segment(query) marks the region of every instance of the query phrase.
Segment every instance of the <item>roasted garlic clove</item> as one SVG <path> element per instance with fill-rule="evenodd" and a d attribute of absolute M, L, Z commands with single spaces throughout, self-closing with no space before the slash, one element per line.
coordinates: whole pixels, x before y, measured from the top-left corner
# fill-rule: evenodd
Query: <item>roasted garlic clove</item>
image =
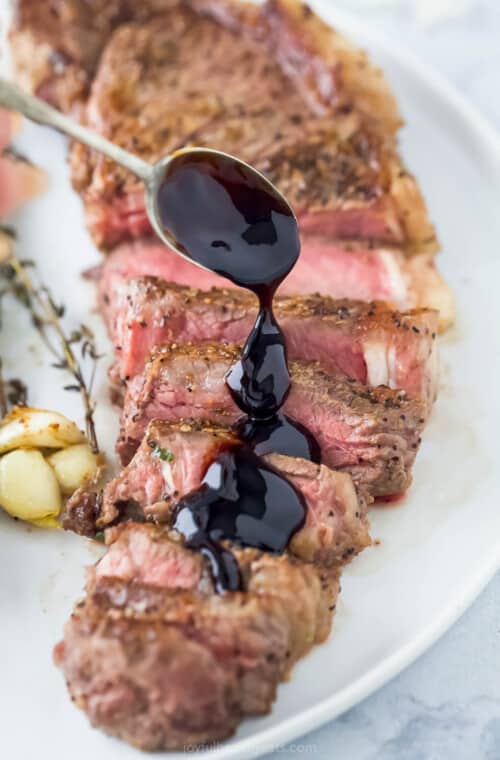
<path fill-rule="evenodd" d="M 34 449 L 17 449 L 6 454 L 0 458 L 0 504 L 11 516 L 30 521 L 34 521 L 57 516 L 61 510 L 62 502 L 59 484 L 52 468 L 40 452 Z"/>
<path fill-rule="evenodd" d="M 57 479 L 64 495 L 69 495 L 94 477 L 99 467 L 98 457 L 91 450 L 88 444 L 85 443 L 71 446 L 50 455 L 47 460 L 54 470 Z"/>
<path fill-rule="evenodd" d="M 16 407 L 0 422 L 0 454 L 22 447 L 29 448 L 52 448 L 57 449 L 84 442 L 85 437 L 76 424 L 60 413 L 46 410 L 27 407 Z"/>

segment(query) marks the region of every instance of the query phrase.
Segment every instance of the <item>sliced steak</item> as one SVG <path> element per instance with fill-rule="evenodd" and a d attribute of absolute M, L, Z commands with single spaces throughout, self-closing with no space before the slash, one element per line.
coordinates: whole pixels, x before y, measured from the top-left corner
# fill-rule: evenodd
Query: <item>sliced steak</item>
<path fill-rule="evenodd" d="M 418 448 L 427 410 L 424 402 L 410 398 L 402 391 L 394 391 L 383 386 L 371 389 L 342 376 L 336 377 L 323 371 L 318 363 L 290 362 L 292 387 L 284 408 L 285 413 L 308 428 L 321 445 L 323 461 L 328 468 L 349 471 L 357 485 L 366 487 L 373 497 L 403 493 L 411 483 L 411 468 Z M 143 373 L 132 380 L 127 387 L 118 449 L 123 461 L 128 462 L 142 440 L 148 423 L 152 420 L 207 419 L 229 427 L 241 416 L 228 391 L 224 379 L 228 370 L 239 357 L 239 348 L 229 345 L 205 344 L 200 346 L 180 345 L 166 346 L 156 350 L 147 364 Z"/>
<path fill-rule="evenodd" d="M 204 422 L 178 423 L 155 421 L 149 425 L 142 443 L 129 465 L 105 487 L 99 511 L 92 510 L 93 520 L 81 523 L 81 511 L 87 504 L 87 495 L 82 492 L 71 499 L 63 520 L 63 527 L 90 535 L 122 519 L 131 512 L 144 520 L 172 525 L 175 515 L 175 509 L 181 499 L 199 487 L 209 467 L 222 452 L 238 444 L 238 440 L 226 429 L 212 426 Z M 266 463 L 284 475 L 302 495 L 307 505 L 306 522 L 302 529 L 294 535 L 290 544 L 290 552 L 303 560 L 329 566 L 349 561 L 370 543 L 366 513 L 366 500 L 362 494 L 357 494 L 350 476 L 304 460 L 272 454 L 265 457 Z"/>
<path fill-rule="evenodd" d="M 63 529 L 91 537 L 110 524 L 128 519 L 140 521 L 145 519 L 168 523 L 170 512 L 181 494 L 185 495 L 198 487 L 209 466 L 220 452 L 235 445 L 237 440 L 234 434 L 226 428 L 204 424 L 200 422 L 178 424 L 163 422 L 154 422 L 150 424 L 133 462 L 102 490 L 92 492 L 84 488 L 76 492 L 67 502 L 61 520 Z M 174 461 L 169 462 L 171 455 Z"/>
<path fill-rule="evenodd" d="M 302 239 L 302 251 L 297 263 L 280 288 L 279 295 L 307 295 L 314 293 L 335 298 L 344 298 L 369 302 L 376 300 L 388 301 L 395 308 L 403 311 L 428 307 L 439 311 L 439 330 L 443 329 L 453 321 L 454 305 L 452 293 L 439 274 L 432 256 L 425 254 L 409 257 L 394 249 L 374 248 L 360 244 L 341 244 L 328 241 L 323 236 Z M 142 277 L 156 277 L 162 280 L 207 291 L 213 287 L 228 289 L 233 287 L 228 281 L 217 275 L 202 269 L 177 256 L 156 240 L 141 239 L 117 247 L 98 272 L 101 304 L 108 300 L 112 303 L 116 291 L 121 289 L 123 282 Z"/>
<path fill-rule="evenodd" d="M 113 30 L 120 24 L 135 18 L 139 22 L 150 18 L 156 7 L 164 9 L 175 3 L 168 0 L 144 0 L 139 4 L 131 0 L 45 0 L 14 0 L 14 19 L 10 32 L 11 50 L 18 80 L 23 87 L 64 110 L 69 110 L 86 97 L 102 51 Z"/>
<path fill-rule="evenodd" d="M 186 550 L 174 535 L 156 527 L 129 525 L 108 531 L 109 553 L 90 571 L 85 602 L 78 604 L 65 628 L 64 640 L 55 647 L 55 660 L 63 671 L 73 702 L 86 712 L 92 724 L 145 750 L 180 749 L 229 737 L 243 716 L 268 713 L 275 697 L 277 685 L 288 674 L 295 661 L 328 635 L 338 590 L 337 571 L 319 572 L 311 565 L 297 563 L 287 556 L 274 557 L 251 550 L 235 550 L 246 581 L 246 592 L 216 595 L 203 558 Z"/>
<path fill-rule="evenodd" d="M 152 162 L 189 142 L 222 150 L 237 155 L 264 172 L 283 191 L 298 213 L 303 235 L 321 232 L 330 238 L 372 239 L 417 250 L 437 248 L 434 231 L 415 180 L 404 169 L 396 151 L 392 132 L 381 134 L 375 110 L 369 116 L 356 108 L 355 96 L 345 87 L 331 93 L 331 103 L 317 109 L 299 88 L 290 87 L 289 69 L 283 70 L 283 58 L 274 56 L 265 35 L 248 34 L 244 28 L 229 27 L 184 5 L 144 23 L 122 25 L 112 35 L 103 52 L 84 114 L 87 124 L 116 143 Z M 79 145 L 72 152 L 73 183 L 84 199 L 89 227 L 98 245 L 110 247 L 123 240 L 151 231 L 145 210 L 143 188 L 139 181 L 112 162 Z M 281 23 L 287 28 L 287 13 L 281 13 Z"/>
<path fill-rule="evenodd" d="M 168 524 L 177 502 L 184 496 L 198 488 L 207 470 L 220 453 L 233 447 L 239 442 L 236 436 L 231 430 L 201 420 L 179 423 L 154 420 L 148 425 L 142 443 L 131 461 L 120 474 L 105 487 L 101 509 L 96 524 L 97 529 L 102 529 L 119 518 L 123 505 L 132 502 L 139 507 L 145 519 Z"/>
<path fill-rule="evenodd" d="M 323 23 L 308 7 L 295 0 L 272 0 L 259 9 L 236 0 L 148 1 L 137 12 L 130 0 L 116 0 L 110 4 L 85 0 L 55 0 L 42 6 L 32 0 L 18 0 L 18 19 L 10 37 L 21 74 L 38 93 L 67 107 L 88 94 L 90 82 L 94 76 L 84 117 L 88 124 L 119 144 L 152 161 L 190 140 L 239 155 L 267 173 L 281 188 L 304 218 L 303 233 L 318 230 L 337 237 L 366 237 L 414 247 L 436 249 L 434 231 L 414 179 L 404 170 L 394 147 L 394 133 L 400 122 L 394 100 L 380 71 L 374 68 L 364 54 Z M 142 189 L 132 177 L 109 162 L 76 145 L 73 155 L 74 184 L 85 196 L 89 226 L 98 244 L 108 246 L 150 229 L 144 210 Z"/>
<path fill-rule="evenodd" d="M 148 0 L 139 8 L 128 0 L 52 0 L 47 3 L 18 0 L 17 21 L 11 33 L 14 54 L 24 78 L 39 94 L 67 107 L 88 94 L 92 77 L 96 75 L 82 119 L 111 139 L 150 161 L 186 142 L 218 147 L 247 159 L 271 177 L 287 195 L 298 212 L 304 255 L 286 287 L 290 293 L 318 292 L 335 297 L 387 300 L 398 308 L 430 307 L 440 309 L 442 329 L 454 320 L 453 298 L 432 261 L 437 242 L 416 182 L 403 167 L 395 149 L 394 135 L 401 120 L 384 78 L 368 59 L 297 0 L 270 0 L 260 7 L 231 0 Z M 129 238 L 150 236 L 151 230 L 144 209 L 142 187 L 126 171 L 76 145 L 72 155 L 74 185 L 84 197 L 89 226 L 99 246 L 109 248 Z M 164 279 L 200 287 L 200 275 L 171 256 L 170 272 L 163 272 Z M 151 245 L 142 240 L 130 253 L 144 255 Z M 337 243 L 342 239 L 356 242 L 351 251 Z M 208 286 L 221 284 L 209 276 Z"/>
<path fill-rule="evenodd" d="M 272 308 L 285 335 L 289 357 L 293 359 L 316 360 L 327 370 L 338 370 L 367 385 L 386 385 L 404 390 L 410 395 L 432 403 L 436 395 L 438 368 L 436 338 L 438 313 L 430 310 L 418 310 L 405 313 L 396 312 L 381 302 L 367 303 L 312 296 L 276 297 Z M 180 286 L 153 278 L 127 280 L 115 277 L 111 294 L 101 293 L 101 306 L 117 356 L 118 374 L 124 379 L 133 377 L 141 371 L 147 358 L 155 346 L 163 343 L 217 341 L 243 343 L 249 334 L 257 314 L 257 303 L 254 296 L 242 290 L 213 289 L 208 292 Z"/>
<path fill-rule="evenodd" d="M 305 5 L 295 0 L 273 0 L 258 7 L 253 4 L 236 0 L 144 0 L 139 4 L 131 0 L 52 0 L 42 3 L 37 0 L 16 0 L 14 21 L 10 31 L 11 46 L 18 76 L 27 88 L 65 110 L 87 97 L 103 50 L 114 30 L 126 22 L 141 24 L 159 14 L 172 13 L 186 12 L 188 8 L 215 21 L 221 26 L 238 34 L 260 39 L 261 48 L 293 82 L 314 112 L 320 112 L 333 102 L 340 104 L 354 103 L 365 114 L 375 114 L 381 130 L 391 135 L 402 123 L 394 98 L 380 70 L 373 66 L 365 54 L 325 23 Z"/>

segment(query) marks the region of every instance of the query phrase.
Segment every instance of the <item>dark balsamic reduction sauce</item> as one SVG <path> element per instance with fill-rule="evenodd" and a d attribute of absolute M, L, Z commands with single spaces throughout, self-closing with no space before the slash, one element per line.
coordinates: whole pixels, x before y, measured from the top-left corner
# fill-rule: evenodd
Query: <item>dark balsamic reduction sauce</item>
<path fill-rule="evenodd" d="M 269 183 L 258 174 L 231 158 L 198 150 L 178 153 L 167 167 L 165 177 L 157 196 L 157 208 L 165 233 L 179 250 L 195 262 L 245 288 L 255 289 L 277 287 L 294 265 L 300 253 L 300 245 L 296 220 L 279 193 L 271 189 Z"/>
<path fill-rule="evenodd" d="M 306 459 L 316 463 L 321 463 L 321 450 L 317 441 L 303 425 L 281 413 L 277 413 L 265 421 L 247 416 L 240 419 L 234 427 L 239 439 L 250 445 L 253 451 L 260 456 L 272 453 L 282 454 L 293 457 Z"/>
<path fill-rule="evenodd" d="M 290 482 L 270 467 L 245 443 L 221 454 L 209 468 L 199 489 L 186 496 L 179 505 L 174 526 L 185 538 L 189 546 L 201 550 L 209 557 L 217 591 L 242 589 L 243 585 L 238 564 L 232 553 L 221 547 L 220 541 L 229 540 L 239 544 L 277 553 L 284 551 L 291 537 L 304 524 L 305 508 L 302 499 Z"/>
<path fill-rule="evenodd" d="M 178 249 L 194 261 L 255 293 L 259 300 L 259 313 L 239 360 L 228 373 L 226 382 L 234 400 L 244 414 L 235 427 L 242 444 L 221 454 L 209 468 L 200 488 L 183 499 L 177 508 L 175 526 L 186 539 L 187 545 L 208 557 L 218 592 L 243 589 L 243 583 L 236 557 L 220 543 L 225 540 L 275 553 L 283 552 L 294 533 L 304 524 L 306 507 L 301 495 L 289 481 L 265 463 L 261 456 L 273 452 L 320 461 L 320 450 L 315 438 L 302 426 L 280 412 L 290 389 L 285 339 L 272 311 L 273 298 L 277 288 L 297 261 L 300 251 L 297 222 L 288 205 L 264 178 L 230 157 L 216 155 L 199 150 L 178 154 L 168 166 L 157 199 L 158 211 L 166 234 Z"/>

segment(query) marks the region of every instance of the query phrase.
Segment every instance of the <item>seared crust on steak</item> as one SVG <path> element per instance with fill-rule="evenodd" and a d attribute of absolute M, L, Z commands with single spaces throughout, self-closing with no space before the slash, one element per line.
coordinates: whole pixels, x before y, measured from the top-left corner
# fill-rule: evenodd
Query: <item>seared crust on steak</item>
<path fill-rule="evenodd" d="M 178 0 L 143 0 L 139 3 L 129 0 L 45 0 L 17 0 L 14 4 L 15 17 L 9 34 L 17 78 L 24 88 L 45 99 L 63 110 L 69 110 L 86 97 L 102 51 L 113 30 L 120 24 L 129 21 L 134 17 L 138 22 L 147 20 L 157 8 L 165 9 L 178 3 Z"/>
<path fill-rule="evenodd" d="M 327 370 L 344 372 L 347 376 L 369 385 L 385 385 L 404 390 L 410 395 L 432 404 L 436 396 L 438 367 L 436 338 L 438 315 L 437 311 L 421 309 L 401 313 L 380 302 L 368 303 L 316 296 L 279 296 L 274 299 L 273 309 L 286 338 L 288 356 L 293 359 L 316 360 Z M 257 314 L 257 299 L 247 291 L 212 288 L 209 292 L 165 282 L 155 278 L 132 280 L 116 277 L 111 288 L 101 291 L 100 302 L 117 358 L 117 374 L 123 379 L 129 379 L 142 370 L 146 359 L 157 344 L 176 342 L 223 341 L 243 343 L 250 331 Z"/>
<path fill-rule="evenodd" d="M 129 465 L 105 487 L 100 511 L 94 520 L 93 531 L 102 529 L 111 523 L 123 519 L 123 512 L 131 504 L 137 513 L 149 521 L 171 524 L 176 506 L 182 498 L 198 488 L 210 465 L 223 450 L 238 444 L 238 440 L 226 429 L 199 420 L 180 423 L 153 421 L 148 427 L 141 445 Z M 300 559 L 328 566 L 349 561 L 370 543 L 366 513 L 366 494 L 357 494 L 350 476 L 304 460 L 275 454 L 264 456 L 267 463 L 286 477 L 302 495 L 307 505 L 305 525 L 294 535 L 288 550 Z M 73 513 L 78 516 L 78 498 L 70 505 L 64 527 L 71 529 L 80 527 L 72 521 Z M 168 452 L 168 459 L 160 459 L 158 451 Z"/>
<path fill-rule="evenodd" d="M 169 524 L 172 511 L 180 498 L 198 488 L 208 468 L 220 453 L 238 444 L 238 439 L 230 429 L 199 419 L 185 422 L 170 422 L 154 421 L 149 424 L 140 447 L 132 461 L 105 488 L 101 497 L 99 511 L 94 514 L 92 523 L 88 523 L 89 530 L 85 535 L 94 535 L 96 530 L 101 530 L 111 524 L 126 518 L 128 509 L 136 509 L 135 517 Z M 66 513 L 65 528 L 80 533 L 78 522 L 73 520 L 73 515 L 78 516 L 78 507 L 81 500 L 78 496 L 74 501 L 70 500 Z M 157 454 L 163 449 L 173 461 L 163 460 Z"/>
<path fill-rule="evenodd" d="M 17 20 L 11 32 L 13 52 L 25 81 L 41 95 L 67 109 L 76 103 L 83 122 L 147 160 L 154 160 L 178 146 L 189 143 L 221 148 L 241 156 L 269 175 L 289 198 L 298 213 L 303 249 L 299 263 L 283 287 L 288 293 L 309 292 L 366 300 L 386 300 L 401 310 L 422 306 L 440 309 L 440 330 L 453 323 L 454 299 L 432 260 L 438 246 L 418 184 L 401 163 L 394 138 L 401 119 L 382 73 L 359 51 L 297 0 L 268 0 L 261 7 L 235 0 L 147 0 L 138 6 L 128 0 L 49 0 L 45 3 L 17 0 Z M 73 182 L 84 198 L 88 225 L 98 245 L 107 250 L 126 240 L 134 244 L 133 257 L 149 255 L 152 231 L 145 211 L 142 186 L 128 173 L 79 145 L 72 152 Z M 199 285 L 201 274 L 172 255 L 164 277 L 184 284 Z M 208 287 L 221 284 L 213 274 L 207 279 Z"/>
<path fill-rule="evenodd" d="M 427 408 L 424 402 L 409 398 L 403 391 L 394 391 L 383 386 L 368 388 L 357 382 L 325 372 L 318 363 L 290 362 L 292 387 L 284 408 L 285 413 L 300 422 L 311 431 L 321 446 L 324 465 L 336 470 L 345 470 L 351 474 L 356 485 L 366 487 L 373 497 L 404 493 L 411 481 L 411 469 L 420 441 L 420 436 L 426 420 Z M 222 425 L 232 425 L 241 414 L 232 400 L 225 383 L 225 374 L 241 354 L 237 346 L 220 344 L 176 345 L 160 347 L 153 353 L 142 374 L 133 379 L 127 387 L 118 450 L 124 462 L 128 462 L 140 443 L 150 420 L 208 419 Z"/>
<path fill-rule="evenodd" d="M 321 233 L 340 238 L 369 238 L 404 246 L 409 250 L 436 250 L 435 234 L 416 183 L 404 169 L 394 147 L 394 134 L 400 122 L 395 103 L 381 72 L 370 64 L 366 56 L 320 20 L 310 9 L 295 0 L 272 0 L 260 8 L 233 0 L 150 1 L 136 11 L 128 0 L 106 3 L 87 0 L 56 0 L 35 6 L 31 0 L 19 0 L 18 22 L 10 35 L 19 68 L 31 77 L 35 90 L 66 107 L 91 92 L 82 117 L 91 126 L 116 143 L 152 161 L 189 142 L 219 148 L 240 156 L 270 176 L 300 213 L 302 233 Z M 89 225 L 98 244 L 109 247 L 131 236 L 150 232 L 139 184 L 128 173 L 82 146 L 75 146 L 72 158 L 74 185 L 84 195 Z M 35 46 L 37 56 L 29 56 Z"/>
<path fill-rule="evenodd" d="M 402 246 L 410 250 L 436 250 L 435 235 L 415 180 L 406 172 L 394 147 L 393 133 L 380 128 L 375 111 L 368 115 L 357 106 L 355 95 L 336 82 L 327 107 L 312 108 L 280 64 L 279 48 L 271 51 L 265 37 L 230 30 L 185 6 L 145 23 L 123 25 L 114 32 L 104 51 L 85 111 L 85 122 L 114 142 L 152 162 L 188 143 L 217 148 L 239 156 L 265 173 L 280 188 L 297 211 L 302 233 L 321 233 L 336 238 L 368 238 Z M 151 231 L 144 207 L 142 186 L 129 173 L 78 144 L 72 152 L 73 182 L 85 201 L 89 226 L 98 244 L 108 247 L 128 238 Z"/>
<path fill-rule="evenodd" d="M 294 663 L 316 643 L 323 641 L 328 634 L 338 591 L 338 571 L 321 572 L 286 555 L 275 557 L 252 550 L 235 550 L 248 587 L 245 593 L 215 594 L 205 563 L 201 556 L 184 549 L 176 536 L 153 526 L 126 525 L 108 532 L 109 552 L 90 573 L 86 600 L 76 607 L 66 627 L 63 641 L 55 647 L 55 660 L 62 669 L 73 701 L 86 712 L 92 724 L 143 749 L 180 749 L 225 738 L 232 733 L 243 716 L 268 713 L 279 681 L 286 677 Z"/>
<path fill-rule="evenodd" d="M 402 123 L 397 106 L 381 70 L 373 66 L 365 54 L 326 24 L 305 5 L 295 0 L 269 0 L 260 9 L 251 3 L 234 0 L 144 0 L 139 4 L 130 0 L 49 0 L 43 3 L 33 0 L 15 0 L 15 17 L 10 36 L 17 71 L 27 89 L 44 96 L 63 109 L 87 95 L 102 52 L 114 30 L 124 23 L 142 23 L 159 14 L 189 8 L 214 20 L 223 27 L 238 33 L 243 32 L 264 42 L 316 111 L 339 98 L 340 93 L 348 92 L 359 108 L 368 114 L 374 113 L 387 132 L 395 131 Z"/>
<path fill-rule="evenodd" d="M 69 501 L 62 517 L 63 528 L 91 537 L 104 528 L 130 520 L 170 525 L 173 521 L 176 507 L 182 498 L 198 488 L 210 464 L 225 450 L 238 444 L 237 438 L 228 430 L 200 420 L 178 423 L 154 421 L 149 424 L 141 445 L 130 462 L 115 479 L 108 483 L 100 496 L 79 490 Z M 370 497 L 361 489 L 357 492 L 348 473 L 337 472 L 305 460 L 273 454 L 264 457 L 269 465 L 284 475 L 302 495 L 307 507 L 305 524 L 292 538 L 288 551 L 300 559 L 325 566 L 338 565 L 348 562 L 370 543 L 366 513 Z M 162 460 L 159 452 L 167 452 Z"/>
<path fill-rule="evenodd" d="M 309 295 L 315 293 L 325 297 L 337 299 L 345 298 L 367 302 L 384 301 L 401 311 L 428 307 L 439 311 L 439 330 L 443 329 L 453 321 L 454 313 L 453 295 L 436 268 L 435 260 L 428 253 L 407 257 L 395 248 L 373 248 L 370 243 L 338 242 L 319 236 L 302 236 L 302 251 L 297 263 L 280 287 L 278 295 Z M 156 277 L 165 281 L 206 291 L 214 287 L 226 290 L 236 289 L 227 280 L 211 272 L 199 268 L 185 259 L 181 259 L 157 240 L 141 239 L 118 246 L 94 274 L 99 281 L 100 303 L 112 302 L 123 282 L 145 277 Z"/>
<path fill-rule="evenodd" d="M 102 508 L 95 523 L 96 529 L 101 529 L 121 518 L 123 506 L 131 502 L 139 507 L 145 519 L 168 524 L 177 503 L 184 496 L 198 488 L 207 470 L 220 453 L 237 445 L 239 439 L 228 429 L 199 419 L 181 422 L 152 421 L 148 426 L 141 444 L 131 462 L 105 488 L 103 493 Z M 162 450 L 168 452 L 169 461 L 160 459 L 157 453 Z"/>

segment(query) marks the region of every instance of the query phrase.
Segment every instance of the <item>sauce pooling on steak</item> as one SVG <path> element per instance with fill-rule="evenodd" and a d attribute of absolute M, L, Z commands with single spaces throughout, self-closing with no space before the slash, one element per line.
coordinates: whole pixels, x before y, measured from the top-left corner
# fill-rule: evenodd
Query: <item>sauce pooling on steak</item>
<path fill-rule="evenodd" d="M 185 538 L 190 547 L 199 550 L 209 558 L 214 579 L 218 590 L 240 590 L 243 586 L 237 561 L 232 553 L 222 548 L 219 541 L 228 539 L 244 546 L 249 546 L 275 553 L 281 553 L 285 550 L 292 535 L 303 526 L 305 518 L 305 501 L 293 485 L 244 444 L 222 453 L 208 469 L 200 488 L 185 497 L 179 505 L 174 526 Z"/>
<path fill-rule="evenodd" d="M 226 381 L 234 400 L 244 414 L 237 424 L 237 432 L 242 443 L 219 457 L 209 469 L 200 488 L 182 500 L 177 509 L 175 525 L 190 547 L 203 552 L 209 558 L 217 590 L 242 590 L 243 584 L 237 562 L 231 552 L 221 546 L 220 541 L 226 540 L 276 553 L 283 552 L 292 536 L 305 522 L 305 504 L 301 495 L 284 477 L 265 464 L 260 457 L 271 452 L 320 461 L 320 450 L 315 438 L 303 427 L 280 412 L 291 388 L 285 339 L 272 311 L 273 297 L 278 287 L 297 261 L 300 251 L 297 222 L 287 203 L 260 175 L 231 159 L 199 150 L 178 154 L 168 166 L 157 197 L 158 209 L 164 230 L 178 249 L 195 262 L 254 292 L 259 300 L 259 313 L 239 360 L 228 373 Z"/>

